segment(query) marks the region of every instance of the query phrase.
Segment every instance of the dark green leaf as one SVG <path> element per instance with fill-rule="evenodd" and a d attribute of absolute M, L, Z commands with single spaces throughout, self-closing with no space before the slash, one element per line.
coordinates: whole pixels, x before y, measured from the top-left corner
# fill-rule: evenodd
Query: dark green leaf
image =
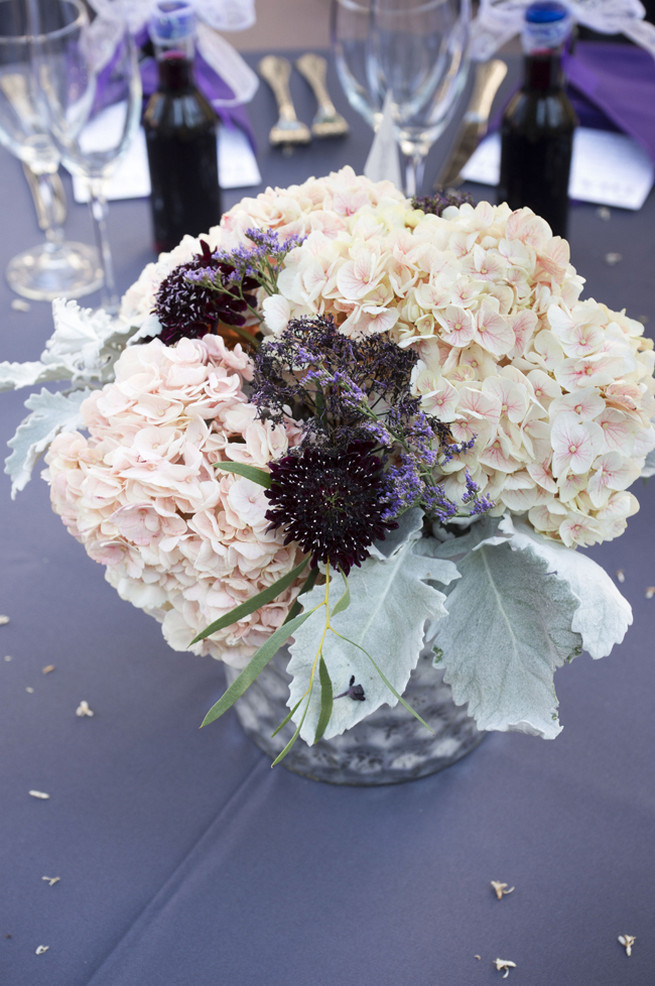
<path fill-rule="evenodd" d="M 298 738 L 304 717 L 303 716 L 292 737 L 280 753 L 271 764 L 271 767 L 274 767 L 284 759 Z"/>
<path fill-rule="evenodd" d="M 323 736 L 331 716 L 333 704 L 333 689 L 332 684 L 326 664 L 321 653 L 319 665 L 319 677 L 321 688 L 321 707 L 315 735 L 315 742 L 318 742 Z"/>
<path fill-rule="evenodd" d="M 308 710 L 313 684 L 310 687 L 304 711 L 293 735 L 289 741 L 280 753 L 271 764 L 271 768 L 275 766 L 284 759 L 298 738 Z"/>
<path fill-rule="evenodd" d="M 288 723 L 299 707 L 303 699 L 301 698 L 274 730 L 272 734 L 271 733 L 272 737 L 276 736 L 287 723 Z"/>
<path fill-rule="evenodd" d="M 345 588 L 344 592 L 332 610 L 331 615 L 333 617 L 348 608 L 350 604 L 350 594 L 347 577 L 341 572 Z"/>
<path fill-rule="evenodd" d="M 240 619 L 251 614 L 264 605 L 272 601 L 295 581 L 307 564 L 308 559 L 306 558 L 291 571 L 267 588 L 233 609 L 222 617 L 211 624 L 191 641 L 191 646 L 214 633 L 236 622 Z"/>
<path fill-rule="evenodd" d="M 200 726 L 205 726 L 221 716 L 247 689 L 283 644 L 312 614 L 314 609 L 301 614 L 293 620 L 280 626 L 255 653 L 249 663 L 216 703 L 211 707 Z"/>
<path fill-rule="evenodd" d="M 270 488 L 271 482 L 270 473 L 257 467 L 244 463 L 228 461 L 214 463 L 215 468 L 234 473 L 239 475 L 265 488 Z"/>
<path fill-rule="evenodd" d="M 294 603 L 287 616 L 285 622 L 286 622 L 295 617 L 303 609 L 299 597 L 305 593 L 310 591 L 314 586 L 316 582 L 319 573 L 317 568 L 313 567 L 310 572 L 299 593 L 299 596 Z"/>

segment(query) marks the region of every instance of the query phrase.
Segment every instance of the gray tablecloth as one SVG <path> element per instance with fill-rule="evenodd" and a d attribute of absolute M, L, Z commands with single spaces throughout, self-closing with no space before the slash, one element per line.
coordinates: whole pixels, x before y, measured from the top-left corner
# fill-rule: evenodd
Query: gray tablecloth
<path fill-rule="evenodd" d="M 119 598 L 49 508 L 46 485 L 38 478 L 12 503 L 6 476 L 0 479 L 0 609 L 11 621 L 0 628 L 0 982 L 5 986 L 467 986 L 501 981 L 495 958 L 513 960 L 508 981 L 533 986 L 650 985 L 655 967 L 654 898 L 655 607 L 652 521 L 655 486 L 636 484 L 642 507 L 625 536 L 592 552 L 612 576 L 624 571 L 622 590 L 634 608 L 635 621 L 622 646 L 600 663 L 584 655 L 556 675 L 564 733 L 552 743 L 520 735 L 492 734 L 466 759 L 439 775 L 409 784 L 375 789 L 346 789 L 315 783 L 275 767 L 243 736 L 233 712 L 203 731 L 198 723 L 224 686 L 219 664 L 168 650 L 155 623 Z M 655 201 L 652 196 L 638 215 L 614 210 L 606 221 L 593 206 L 574 206 L 571 219 L 572 259 L 587 281 L 587 293 L 654 323 Z M 285 184 L 349 163 L 361 170 L 371 137 L 333 86 L 337 102 L 354 126 L 350 138 L 311 146 L 288 157 L 268 148 L 263 135 L 273 116 L 272 95 L 262 87 L 251 107 L 265 183 Z M 26 186 L 17 162 L 0 153 L 1 264 L 39 239 Z M 122 290 L 152 256 L 147 202 L 112 203 L 109 226 Z M 36 359 L 51 329 L 48 305 L 32 304 L 28 312 L 14 311 L 5 283 L 0 285 L 0 359 Z M 23 415 L 21 395 L 0 396 L 3 442 Z M 89 241 L 91 230 L 85 208 L 71 205 L 67 235 Z M 292 80 L 301 115 L 311 117 L 310 99 L 300 78 Z M 490 887 L 492 879 L 516 888 L 499 902 Z M 616 940 L 626 932 L 637 937 L 631 958 Z M 92 718 L 74 715 L 82 699 L 96 712 Z M 605 261 L 609 252 L 622 256 L 613 267 Z M 47 800 L 29 796 L 30 789 L 50 794 Z"/>

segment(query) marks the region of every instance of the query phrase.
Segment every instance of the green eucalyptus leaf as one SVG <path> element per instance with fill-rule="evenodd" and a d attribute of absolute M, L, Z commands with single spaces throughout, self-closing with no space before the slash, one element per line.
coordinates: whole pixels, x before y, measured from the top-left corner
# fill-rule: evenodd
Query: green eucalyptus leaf
<path fill-rule="evenodd" d="M 286 756 L 298 738 L 300 734 L 301 727 L 304 721 L 304 714 L 293 735 L 283 749 L 273 761 L 270 766 L 273 767 L 280 763 Z"/>
<path fill-rule="evenodd" d="M 271 482 L 270 473 L 264 470 L 246 463 L 227 461 L 214 463 L 215 468 L 228 472 L 237 474 L 265 488 L 270 488 Z"/>
<path fill-rule="evenodd" d="M 333 706 L 333 689 L 328 670 L 322 655 L 319 662 L 319 678 L 321 689 L 321 707 L 314 740 L 318 742 L 323 736 L 331 715 Z"/>
<path fill-rule="evenodd" d="M 300 706 L 302 699 L 300 699 L 273 731 L 272 737 L 276 736 L 287 724 Z"/>
<path fill-rule="evenodd" d="M 280 626 L 255 653 L 249 663 L 232 683 L 217 702 L 210 708 L 200 726 L 207 725 L 223 715 L 247 689 L 285 642 L 312 614 L 311 610 L 301 614 L 293 620 Z"/>
<path fill-rule="evenodd" d="M 351 597 L 347 578 L 342 571 L 341 573 L 344 583 L 344 592 L 331 611 L 331 616 L 334 617 L 339 613 L 345 611 L 350 604 Z"/>
<path fill-rule="evenodd" d="M 222 617 L 215 621 L 197 635 L 191 642 L 190 646 L 194 645 L 212 634 L 232 624 L 254 612 L 262 606 L 272 601 L 293 583 L 307 565 L 308 559 L 304 558 L 302 562 L 267 588 L 231 610 Z M 289 626 L 286 622 L 282 626 Z"/>
<path fill-rule="evenodd" d="M 296 599 L 285 620 L 286 622 L 294 618 L 302 609 L 302 604 L 300 601 L 300 597 L 311 590 L 314 586 L 319 574 L 317 567 L 312 567 L 307 578 L 300 589 L 298 598 Z"/>

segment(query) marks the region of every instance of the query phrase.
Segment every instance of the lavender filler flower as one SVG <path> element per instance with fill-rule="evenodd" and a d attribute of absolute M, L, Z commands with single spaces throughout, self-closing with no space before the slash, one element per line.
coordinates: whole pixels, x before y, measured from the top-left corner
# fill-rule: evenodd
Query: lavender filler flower
<path fill-rule="evenodd" d="M 421 506 L 429 521 L 445 523 L 458 513 L 477 514 L 492 506 L 467 475 L 466 492 L 459 505 L 449 498 L 438 480 L 440 465 L 469 450 L 473 442 L 455 444 L 447 426 L 420 410 L 420 400 L 410 392 L 411 373 L 419 357 L 412 351 L 399 348 L 385 333 L 353 340 L 340 333 L 332 318 L 317 316 L 292 320 L 279 338 L 262 343 L 254 358 L 255 372 L 251 402 L 258 407 L 260 417 L 279 424 L 290 416 L 300 423 L 304 433 L 300 444 L 280 460 L 270 463 L 271 482 L 266 494 L 272 506 L 266 515 L 273 529 L 281 527 L 287 531 L 286 542 L 297 541 L 312 557 L 313 564 L 322 561 L 345 572 L 368 557 L 370 546 L 397 526 L 396 518 L 411 506 Z"/>
<path fill-rule="evenodd" d="M 262 317 L 257 307 L 256 291 L 261 287 L 268 295 L 276 293 L 278 271 L 284 257 L 303 240 L 296 235 L 281 241 L 276 231 L 252 228 L 245 231 L 251 245 L 243 245 L 233 251 L 217 251 L 212 253 L 206 241 L 200 240 L 201 252 L 190 261 L 177 267 L 165 278 L 157 292 L 153 309 L 162 326 L 160 337 L 165 344 L 171 345 L 184 337 L 200 337 L 209 332 L 218 332 L 220 326 L 229 326 L 240 340 L 254 345 L 253 332 L 238 331 L 249 321 L 257 326 Z"/>

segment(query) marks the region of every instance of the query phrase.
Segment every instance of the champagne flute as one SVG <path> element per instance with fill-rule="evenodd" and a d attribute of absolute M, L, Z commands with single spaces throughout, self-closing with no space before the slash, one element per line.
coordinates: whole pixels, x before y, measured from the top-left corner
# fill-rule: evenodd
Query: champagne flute
<path fill-rule="evenodd" d="M 376 131 L 382 116 L 382 93 L 370 77 L 369 49 L 371 33 L 371 0 L 332 0 L 331 13 L 331 42 L 337 76 L 348 101 L 354 110 L 359 113 L 372 128 Z"/>
<path fill-rule="evenodd" d="M 87 0 L 29 0 L 35 19 L 56 18 L 60 28 L 47 34 L 37 33 L 34 45 L 34 67 L 42 95 L 50 133 L 66 168 L 84 181 L 88 190 L 90 207 L 104 278 L 101 306 L 114 315 L 118 310 L 119 302 L 107 229 L 106 186 L 135 134 L 139 122 L 142 92 L 135 47 L 124 17 L 121 0 L 95 0 L 93 8 Z"/>
<path fill-rule="evenodd" d="M 96 290 L 103 280 L 97 252 L 92 246 L 65 241 L 63 225 L 66 217 L 66 201 L 58 175 L 59 155 L 48 133 L 47 123 L 42 112 L 31 67 L 32 40 L 24 0 L 0 0 L 0 143 L 21 161 L 32 192 L 39 225 L 45 236 L 45 242 L 12 258 L 6 269 L 6 280 L 16 293 L 33 300 L 51 300 L 58 296 L 78 297 Z"/>
<path fill-rule="evenodd" d="M 405 192 L 408 197 L 420 194 L 423 181 L 426 157 L 435 142 L 449 123 L 466 82 L 469 62 L 468 48 L 471 15 L 470 0 L 371 0 L 371 37 L 369 49 L 369 70 L 380 99 L 389 92 L 397 140 L 405 166 Z"/>

